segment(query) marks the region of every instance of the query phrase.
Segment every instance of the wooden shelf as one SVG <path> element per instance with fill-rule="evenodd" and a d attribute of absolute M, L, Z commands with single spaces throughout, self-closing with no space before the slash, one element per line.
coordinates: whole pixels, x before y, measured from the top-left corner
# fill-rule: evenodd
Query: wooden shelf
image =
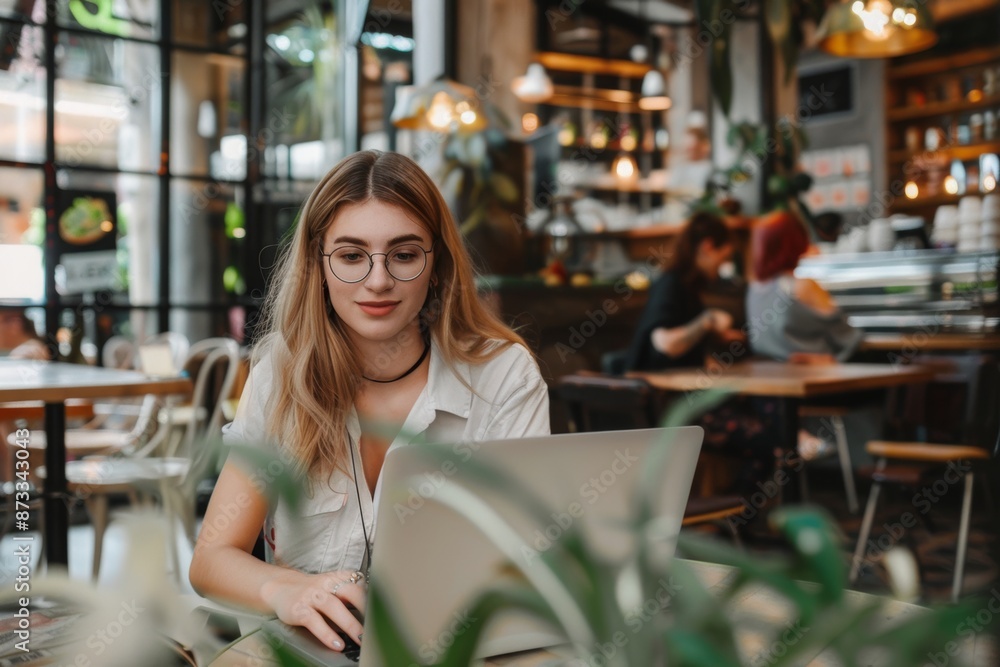
<path fill-rule="evenodd" d="M 949 160 L 955 159 L 966 161 L 977 159 L 980 155 L 988 153 L 1000 153 L 1000 140 L 986 143 L 946 147 L 935 151 L 922 151 L 912 152 L 908 150 L 896 150 L 888 152 L 890 163 L 897 164 L 905 162 L 916 155 L 939 156 Z"/>
<path fill-rule="evenodd" d="M 618 184 L 598 182 L 580 182 L 573 185 L 582 189 L 607 192 L 640 193 L 645 194 L 668 195 L 676 194 L 664 188 L 646 186 L 640 183 L 622 184 Z"/>
<path fill-rule="evenodd" d="M 587 108 L 603 111 L 635 113 L 639 113 L 645 111 L 638 107 L 638 103 L 627 103 L 619 102 L 587 96 L 553 94 L 554 95 L 544 102 L 545 105 L 576 109 L 583 108 Z"/>
<path fill-rule="evenodd" d="M 892 209 L 912 209 L 950 204 L 957 204 L 959 200 L 963 195 L 957 195 L 942 194 L 932 196 L 922 197 L 915 199 L 908 199 L 902 196 L 897 198 L 892 205 Z M 970 194 L 980 194 L 977 191 Z"/>
<path fill-rule="evenodd" d="M 891 68 L 888 75 L 890 79 L 902 79 L 952 71 L 956 69 L 988 63 L 994 60 L 1000 59 L 1000 47 L 992 47 L 979 49 L 949 56 L 937 57 L 905 65 L 896 66 Z"/>
<path fill-rule="evenodd" d="M 897 108 L 888 109 L 886 113 L 887 120 L 891 122 L 926 118 L 968 111 L 991 108 L 1000 104 L 1000 95 L 992 95 L 975 102 L 967 100 L 963 100 L 944 102 L 935 102 L 919 107 Z"/>
<path fill-rule="evenodd" d="M 618 60 L 555 52 L 540 52 L 535 55 L 535 59 L 549 70 L 619 76 L 630 78 L 642 78 L 651 69 L 651 65 L 625 60 Z"/>

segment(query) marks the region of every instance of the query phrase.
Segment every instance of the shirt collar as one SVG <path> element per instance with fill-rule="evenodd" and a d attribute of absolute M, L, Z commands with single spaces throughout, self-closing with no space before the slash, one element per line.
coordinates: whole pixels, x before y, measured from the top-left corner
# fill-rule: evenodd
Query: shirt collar
<path fill-rule="evenodd" d="M 452 365 L 448 364 L 436 342 L 432 340 L 429 370 L 426 389 L 430 407 L 434 409 L 448 412 L 463 418 L 469 418 L 473 395 L 471 389 L 471 372 L 468 364 L 459 361 Z"/>

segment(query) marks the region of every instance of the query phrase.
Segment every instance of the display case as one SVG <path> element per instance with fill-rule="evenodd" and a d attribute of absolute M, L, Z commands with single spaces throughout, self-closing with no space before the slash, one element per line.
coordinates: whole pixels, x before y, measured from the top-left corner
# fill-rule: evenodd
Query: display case
<path fill-rule="evenodd" d="M 959 253 L 929 250 L 883 253 L 834 254 L 807 258 L 801 261 L 795 277 L 814 279 L 830 292 L 853 326 L 872 332 L 905 333 L 909 332 L 978 334 L 995 332 L 1000 322 L 997 294 L 997 252 Z"/>

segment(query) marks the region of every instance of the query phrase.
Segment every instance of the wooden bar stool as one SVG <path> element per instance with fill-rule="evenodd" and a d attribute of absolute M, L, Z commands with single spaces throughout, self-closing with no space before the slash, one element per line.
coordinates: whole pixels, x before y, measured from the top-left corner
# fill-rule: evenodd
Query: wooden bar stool
<path fill-rule="evenodd" d="M 850 569 L 849 582 L 853 584 L 857 578 L 872 525 L 882 484 L 898 484 L 906 486 L 919 486 L 927 477 L 928 472 L 950 464 L 966 461 L 981 461 L 990 459 L 993 454 L 984 448 L 969 445 L 935 444 L 907 442 L 870 441 L 866 447 L 867 452 L 878 459 L 872 476 L 873 483 L 868 499 Z M 971 510 L 974 475 L 972 470 L 963 470 L 957 466 L 951 466 L 964 480 L 964 488 L 952 591 L 952 601 L 957 601 L 961 592 L 966 556 Z M 905 462 L 890 465 L 889 460 Z"/>

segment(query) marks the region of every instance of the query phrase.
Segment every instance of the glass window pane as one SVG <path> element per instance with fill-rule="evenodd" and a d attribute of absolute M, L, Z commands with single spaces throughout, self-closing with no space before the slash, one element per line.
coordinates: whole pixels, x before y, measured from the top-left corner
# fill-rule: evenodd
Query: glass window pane
<path fill-rule="evenodd" d="M 158 47 L 89 35 L 73 35 L 62 33 L 56 53 L 57 67 L 55 118 L 56 160 L 69 166 L 90 165 L 117 167 L 122 169 L 155 171 L 159 165 L 161 116 L 160 111 L 161 80 Z"/>
<path fill-rule="evenodd" d="M 46 104 L 43 31 L 41 27 L 0 22 L 0 44 L 5 45 L 0 51 L 0 158 L 29 162 L 42 163 L 45 157 L 45 108 Z"/>
<path fill-rule="evenodd" d="M 157 38 L 159 33 L 160 0 L 75 0 L 71 2 L 56 2 L 58 9 L 57 17 L 59 25 L 90 30 L 111 36 L 120 37 Z"/>
<path fill-rule="evenodd" d="M 173 0 L 173 39 L 175 43 L 220 49 L 235 53 L 244 53 L 243 39 L 246 33 L 245 12 L 247 4 L 244 0 L 225 0 L 209 2 L 202 0 Z"/>
<path fill-rule="evenodd" d="M 242 187 L 215 182 L 184 179 L 174 179 L 171 184 L 171 274 L 170 297 L 174 305 L 203 305 L 231 301 L 246 292 L 243 272 L 246 266 L 243 256 L 245 230 L 244 223 L 244 210 L 245 200 Z M 194 331 L 198 336 L 203 332 Z"/>
<path fill-rule="evenodd" d="M 7 17 L 32 21 L 40 24 L 45 22 L 45 3 L 40 0 L 36 0 L 33 2 L 27 2 L 15 0 L 0 0 L 0 17 Z"/>
<path fill-rule="evenodd" d="M 45 228 L 44 195 L 44 176 L 42 171 L 37 169 L 0 168 L 0 301 L 28 301 L 36 303 L 44 303 L 44 273 L 43 252 Z"/>
<path fill-rule="evenodd" d="M 84 199 L 89 195 L 115 202 L 112 221 L 115 227 L 116 279 L 106 297 L 111 304 L 156 305 L 158 301 L 160 255 L 158 241 L 159 185 L 157 177 L 126 174 L 110 174 L 63 169 L 57 173 L 57 185 L 67 193 L 61 208 L 82 207 L 78 199 Z M 66 269 L 64 254 L 62 271 L 57 272 L 57 287 L 62 295 L 77 293 L 79 284 L 58 284 Z M 60 221 L 60 234 L 66 228 Z M 57 214 L 61 216 L 63 211 L 57 209 Z"/>
<path fill-rule="evenodd" d="M 267 88 L 264 127 L 261 137 L 266 145 L 277 149 L 264 154 L 264 173 L 270 176 L 306 179 L 318 179 L 344 155 L 344 101 L 338 93 L 344 86 L 343 52 L 334 15 L 329 10 L 329 3 L 312 2 L 303 10 L 288 20 L 268 26 L 265 39 Z"/>
<path fill-rule="evenodd" d="M 244 62 L 240 57 L 178 51 L 173 54 L 171 84 L 171 170 L 172 174 L 207 176 L 224 180 L 242 180 L 246 175 L 246 139 L 244 133 Z"/>
<path fill-rule="evenodd" d="M 244 339 L 248 319 L 247 307 L 240 305 L 232 305 L 209 308 L 171 308 L 170 313 L 170 330 L 182 333 L 188 337 L 192 342 L 211 337 L 230 337 L 242 343 Z"/>

